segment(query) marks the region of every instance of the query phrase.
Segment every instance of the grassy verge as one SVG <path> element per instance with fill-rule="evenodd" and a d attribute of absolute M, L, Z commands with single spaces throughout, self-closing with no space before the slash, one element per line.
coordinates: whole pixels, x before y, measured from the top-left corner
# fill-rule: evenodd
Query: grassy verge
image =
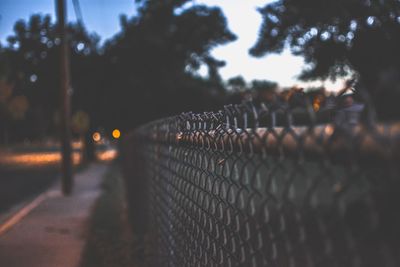
<path fill-rule="evenodd" d="M 113 165 L 105 176 L 103 187 L 103 192 L 101 196 L 98 200 L 94 209 L 88 234 L 86 247 L 82 258 L 81 267 L 138 267 L 143 266 L 137 262 L 133 254 L 134 250 L 133 241 L 126 215 L 125 194 L 121 174 L 117 166 Z"/>

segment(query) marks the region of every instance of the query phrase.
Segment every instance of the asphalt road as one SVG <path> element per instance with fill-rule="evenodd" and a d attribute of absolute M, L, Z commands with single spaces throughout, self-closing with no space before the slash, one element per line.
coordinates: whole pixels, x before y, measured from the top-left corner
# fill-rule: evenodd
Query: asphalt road
<path fill-rule="evenodd" d="M 49 187 L 57 178 L 59 174 L 59 169 L 53 166 L 22 168 L 11 168 L 2 166 L 4 167 L 0 167 L 0 214 L 7 211 L 11 207 L 25 200 L 27 200 L 39 194 Z"/>
<path fill-rule="evenodd" d="M 6 212 L 15 205 L 32 198 L 44 191 L 56 181 L 60 176 L 60 167 L 61 155 L 58 149 L 51 148 L 31 149 L 19 149 L 0 150 L 0 215 Z M 111 147 L 103 147 L 97 154 L 99 161 L 105 161 L 112 160 L 116 155 L 116 150 Z M 81 159 L 79 149 L 75 149 L 73 155 L 73 159 L 75 166 L 79 166 Z"/>

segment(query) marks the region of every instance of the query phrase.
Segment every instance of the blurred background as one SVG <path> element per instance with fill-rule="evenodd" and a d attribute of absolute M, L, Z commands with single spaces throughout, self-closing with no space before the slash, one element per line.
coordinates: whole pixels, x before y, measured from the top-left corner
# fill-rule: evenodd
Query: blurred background
<path fill-rule="evenodd" d="M 379 121 L 390 121 L 400 117 L 400 80 L 400 3 L 396 0 L 378 1 L 350 0 L 330 1 L 308 0 L 291 1 L 245 0 L 226 1 L 220 0 L 72 0 L 66 1 L 67 19 L 66 39 L 69 51 L 70 79 L 68 94 L 71 98 L 71 122 L 73 157 L 75 164 L 91 159 L 108 160 L 116 156 L 116 142 L 134 128 L 152 120 L 189 111 L 199 112 L 217 110 L 225 104 L 238 103 L 251 100 L 255 102 L 273 101 L 282 106 L 298 101 L 293 97 L 300 94 L 311 103 L 315 112 L 336 106 L 336 97 L 350 91 L 358 102 L 371 101 Z M 20 195 L 39 190 L 39 183 L 28 184 L 23 173 L 28 168 L 31 175 L 33 167 L 53 166 L 56 172 L 61 158 L 59 137 L 61 116 L 60 101 L 60 59 L 58 49 L 61 43 L 57 30 L 55 0 L 1 0 L 0 5 L 0 151 L 1 179 L 24 188 Z M 37 176 L 45 185 L 53 174 Z M 0 196 L 5 199 L 14 198 L 1 191 Z M 356 97 L 361 91 L 364 97 Z"/>

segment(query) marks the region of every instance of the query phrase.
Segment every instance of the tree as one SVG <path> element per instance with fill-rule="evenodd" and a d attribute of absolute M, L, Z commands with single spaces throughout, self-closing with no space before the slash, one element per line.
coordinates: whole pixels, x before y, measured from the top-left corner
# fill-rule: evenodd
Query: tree
<path fill-rule="evenodd" d="M 14 27 L 14 33 L 8 37 L 8 45 L 0 52 L 1 56 L 7 58 L 7 68 L 6 79 L 14 84 L 17 93 L 26 95 L 31 106 L 26 127 L 34 137 L 42 137 L 57 131 L 52 119 L 59 106 L 59 81 L 59 74 L 58 70 L 59 60 L 57 51 L 60 41 L 57 37 L 56 30 L 56 25 L 52 23 L 50 15 L 32 15 L 28 21 L 21 20 L 17 21 Z M 72 76 L 71 86 L 73 90 L 72 105 L 75 110 L 85 107 L 89 109 L 93 106 L 93 92 L 98 80 L 98 75 L 97 52 L 99 39 L 96 35 L 90 34 L 81 26 L 77 24 L 69 24 L 67 29 L 70 49 Z M 95 113 L 93 109 L 90 113 Z"/>
<path fill-rule="evenodd" d="M 251 83 L 251 89 L 255 92 L 257 101 L 265 101 L 270 103 L 276 101 L 278 85 L 276 82 L 274 82 L 267 80 L 253 80 Z"/>
<path fill-rule="evenodd" d="M 254 80 L 251 82 L 251 86 L 252 90 L 257 91 L 273 91 L 277 89 L 278 85 L 276 82 L 274 82 L 267 80 Z"/>
<path fill-rule="evenodd" d="M 0 78 L 0 125 L 2 126 L 0 129 L 0 133 L 3 137 L 5 144 L 8 144 L 9 138 L 9 132 L 14 123 L 25 119 L 26 113 L 29 107 L 29 102 L 25 95 L 16 95 L 14 91 L 14 85 L 10 83 L 3 78 Z"/>
<path fill-rule="evenodd" d="M 233 78 L 228 79 L 227 83 L 228 87 L 231 91 L 237 92 L 245 90 L 246 86 L 246 82 L 244 78 L 243 77 L 239 75 L 240 76 L 231 77 Z"/>
<path fill-rule="evenodd" d="M 223 94 L 223 86 L 218 74 L 218 68 L 225 64 L 209 55 L 212 48 L 234 40 L 235 36 L 228 30 L 225 18 L 219 8 L 194 5 L 186 8 L 184 4 L 190 1 L 173 1 L 143 0 L 138 2 L 140 6 L 138 15 L 131 18 L 121 17 L 122 31 L 105 44 L 105 56 L 108 68 L 108 77 L 105 83 L 107 88 L 113 88 L 113 91 L 105 89 L 102 94 L 107 103 L 113 107 L 113 111 L 109 118 L 119 118 L 113 123 L 123 123 L 127 126 L 133 126 L 163 116 L 180 113 L 185 110 L 199 110 L 213 108 L 212 104 L 218 96 Z M 205 80 L 195 76 L 195 72 L 203 63 L 209 67 L 209 79 Z"/>
<path fill-rule="evenodd" d="M 125 16 L 121 16 L 121 26 L 122 30 L 100 47 L 98 35 L 89 33 L 81 24 L 68 24 L 68 37 L 71 59 L 71 86 L 73 111 L 82 110 L 90 116 L 92 131 L 98 127 L 127 129 L 156 118 L 191 110 L 196 111 L 213 109 L 222 102 L 225 93 L 223 84 L 218 72 L 219 68 L 223 66 L 224 62 L 212 57 L 210 53 L 211 49 L 236 39 L 235 35 L 229 31 L 224 15 L 219 8 L 196 5 L 187 6 L 188 0 L 174 1 L 143 0 L 136 1 L 139 6 L 138 14 L 129 19 Z M 38 137 L 55 133 L 56 127 L 53 119 L 58 109 L 59 104 L 57 48 L 60 42 L 56 33 L 56 27 L 52 22 L 50 16 L 32 15 L 28 21 L 20 20 L 15 24 L 14 33 L 8 39 L 8 45 L 4 48 L 0 46 L 0 56 L 6 56 L 9 60 L 4 72 L 0 61 L 0 74 L 7 72 L 6 79 L 14 84 L 15 91 L 28 96 L 30 107 L 26 127 Z M 195 73 L 203 65 L 209 66 L 209 78 L 201 77 Z"/>
<path fill-rule="evenodd" d="M 400 98 L 400 55 L 399 51 L 400 43 L 400 2 L 396 0 L 378 1 L 370 0 L 366 1 L 362 0 L 281 0 L 267 5 L 259 10 L 263 17 L 263 21 L 257 42 L 250 51 L 252 55 L 260 57 L 268 53 L 281 53 L 285 47 L 289 46 L 294 55 L 303 55 L 308 66 L 299 77 L 304 80 L 323 78 L 334 78 L 347 75 L 355 72 L 359 74 L 361 81 L 374 99 L 379 114 L 384 118 L 389 116 L 388 107 L 397 109 L 396 115 L 400 116 L 400 110 L 397 103 Z M 388 81 L 388 74 L 392 82 L 390 86 L 381 82 Z"/>

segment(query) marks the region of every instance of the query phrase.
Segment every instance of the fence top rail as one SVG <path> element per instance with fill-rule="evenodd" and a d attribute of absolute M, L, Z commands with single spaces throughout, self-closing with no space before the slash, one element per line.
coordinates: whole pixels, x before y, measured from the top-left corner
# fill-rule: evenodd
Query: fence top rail
<path fill-rule="evenodd" d="M 334 122 L 335 109 L 327 109 L 319 113 L 311 111 L 305 107 L 301 109 L 271 110 L 264 105 L 259 106 L 244 104 L 226 107 L 221 111 L 198 114 L 190 112 L 149 123 L 137 129 L 134 133 L 152 141 L 198 147 L 209 150 L 245 153 L 261 153 L 282 156 L 294 156 L 301 159 L 311 157 L 328 158 L 336 162 L 376 162 L 400 160 L 400 122 L 384 123 L 373 123 L 361 120 L 352 125 L 339 125 Z M 295 125 L 295 121 L 302 121 L 303 125 Z M 280 121 L 276 121 L 280 115 Z"/>

